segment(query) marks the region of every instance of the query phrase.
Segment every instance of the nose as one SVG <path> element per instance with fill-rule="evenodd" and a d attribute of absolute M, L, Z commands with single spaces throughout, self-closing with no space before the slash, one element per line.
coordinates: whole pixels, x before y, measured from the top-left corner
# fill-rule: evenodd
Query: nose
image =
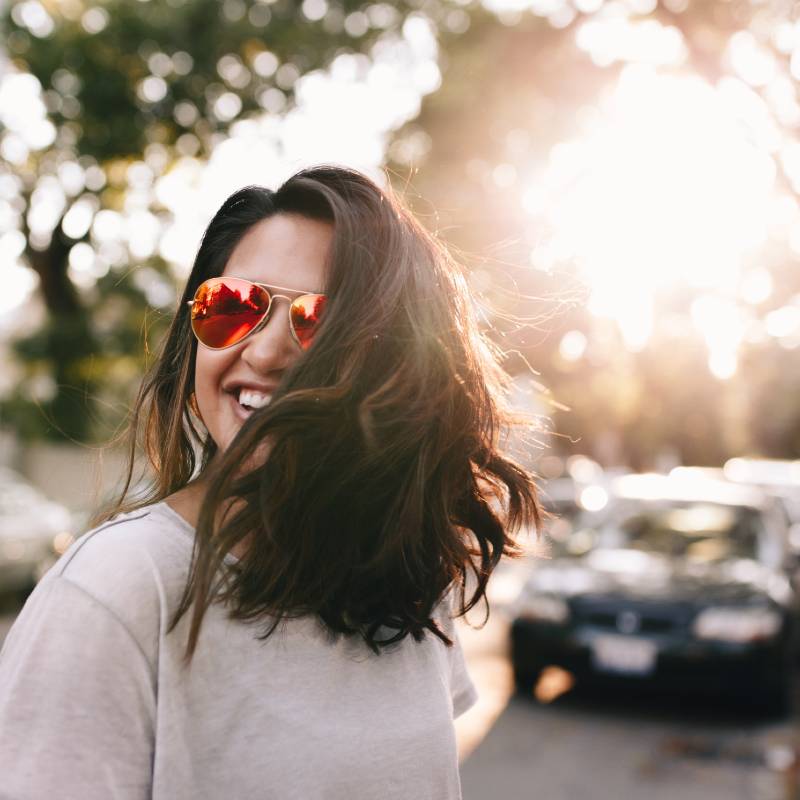
<path fill-rule="evenodd" d="M 260 374 L 283 371 L 298 357 L 300 351 L 291 334 L 290 329 L 289 303 L 281 298 L 274 298 L 268 320 L 263 327 L 244 341 L 240 357 L 251 369 Z"/>

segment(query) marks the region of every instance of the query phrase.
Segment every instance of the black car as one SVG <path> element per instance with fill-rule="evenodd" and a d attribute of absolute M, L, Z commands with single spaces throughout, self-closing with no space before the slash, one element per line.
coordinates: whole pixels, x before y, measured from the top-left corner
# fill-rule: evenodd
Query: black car
<path fill-rule="evenodd" d="M 688 689 L 732 693 L 774 707 L 784 707 L 791 699 L 797 656 L 797 596 L 789 579 L 792 563 L 784 518 L 773 499 L 752 488 L 702 480 L 685 481 L 660 475 L 628 475 L 612 483 L 606 508 L 581 516 L 567 540 L 558 544 L 551 561 L 538 560 L 512 609 L 512 660 L 517 687 L 528 691 L 546 665 L 558 665 L 584 680 L 625 680 L 639 683 L 655 682 L 667 689 Z"/>

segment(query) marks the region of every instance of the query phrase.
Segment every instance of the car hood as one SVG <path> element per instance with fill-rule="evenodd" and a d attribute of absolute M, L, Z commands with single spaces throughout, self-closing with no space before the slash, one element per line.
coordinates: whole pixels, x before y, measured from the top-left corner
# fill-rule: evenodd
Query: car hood
<path fill-rule="evenodd" d="M 624 596 L 632 599 L 713 602 L 740 602 L 767 595 L 780 603 L 786 602 L 791 592 L 788 581 L 782 574 L 755 560 L 749 559 L 731 559 L 720 562 L 701 564 L 638 551 L 620 549 L 596 551 L 581 558 L 559 558 L 537 567 L 528 582 L 528 590 L 565 595 L 609 595 Z"/>

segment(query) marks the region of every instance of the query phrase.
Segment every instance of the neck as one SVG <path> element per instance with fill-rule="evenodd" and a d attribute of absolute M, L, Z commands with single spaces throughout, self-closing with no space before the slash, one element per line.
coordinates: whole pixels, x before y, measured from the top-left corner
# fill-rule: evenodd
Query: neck
<path fill-rule="evenodd" d="M 168 497 L 164 500 L 170 507 L 195 529 L 198 523 L 200 508 L 207 492 L 207 480 L 201 476 L 181 489 Z M 231 550 L 231 554 L 241 559 L 247 552 L 250 537 L 248 536 L 234 546 Z M 215 522 L 217 526 L 221 523 L 224 513 L 233 509 L 240 500 L 235 500 L 216 510 Z"/>

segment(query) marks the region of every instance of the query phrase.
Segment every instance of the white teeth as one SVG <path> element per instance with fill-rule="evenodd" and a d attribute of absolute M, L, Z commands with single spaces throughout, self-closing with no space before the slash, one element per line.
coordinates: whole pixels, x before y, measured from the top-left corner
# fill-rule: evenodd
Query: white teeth
<path fill-rule="evenodd" d="M 239 402 L 241 405 L 256 409 L 266 406 L 271 401 L 271 395 L 264 394 L 259 392 L 242 388 L 239 394 Z"/>

